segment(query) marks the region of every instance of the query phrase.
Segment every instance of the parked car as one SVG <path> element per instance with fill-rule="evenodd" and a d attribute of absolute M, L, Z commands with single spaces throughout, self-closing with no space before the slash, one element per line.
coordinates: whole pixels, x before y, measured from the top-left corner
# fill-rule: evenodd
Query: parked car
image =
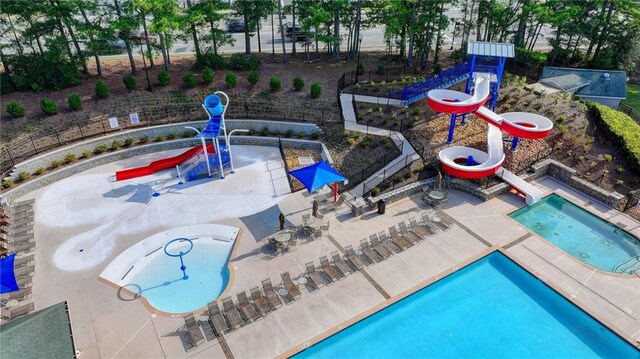
<path fill-rule="evenodd" d="M 284 29 L 284 33 L 286 38 L 291 40 L 292 41 L 293 41 L 292 36 L 293 38 L 294 26 L 291 24 L 285 24 L 280 31 L 282 32 L 282 29 Z M 296 41 L 306 41 L 307 37 L 300 27 L 296 25 L 295 28 L 296 37 Z"/>
<path fill-rule="evenodd" d="M 245 30 L 245 25 L 243 21 L 231 21 L 227 23 L 227 28 L 228 32 L 244 32 Z"/>

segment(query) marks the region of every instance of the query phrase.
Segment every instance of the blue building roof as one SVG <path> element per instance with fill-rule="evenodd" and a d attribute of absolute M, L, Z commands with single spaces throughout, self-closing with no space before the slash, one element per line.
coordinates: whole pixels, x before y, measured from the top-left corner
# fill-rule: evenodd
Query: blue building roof
<path fill-rule="evenodd" d="M 626 72 L 622 71 L 580 69 L 551 67 L 544 67 L 540 82 L 567 92 L 574 91 L 576 95 L 581 96 L 606 97 L 615 98 L 626 98 L 627 94 L 627 90 L 626 86 L 627 76 Z"/>

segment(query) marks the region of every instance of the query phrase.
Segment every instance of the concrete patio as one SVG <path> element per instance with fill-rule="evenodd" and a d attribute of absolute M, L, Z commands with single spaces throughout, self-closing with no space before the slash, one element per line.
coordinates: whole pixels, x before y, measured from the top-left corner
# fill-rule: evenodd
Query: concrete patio
<path fill-rule="evenodd" d="M 168 172 L 122 183 L 111 183 L 106 180 L 116 170 L 141 164 L 172 153 L 148 155 L 95 168 L 32 193 L 29 198 L 36 198 L 36 273 L 32 290 L 37 309 L 68 300 L 75 343 L 80 352 L 79 358 L 209 358 L 213 357 L 260 358 L 291 354 L 350 324 L 483 255 L 500 247 L 539 277 L 626 337 L 640 341 L 640 277 L 608 273 L 583 264 L 509 218 L 507 214 L 524 205 L 523 199 L 510 193 L 485 203 L 465 193 L 453 191 L 442 209 L 455 223 L 451 230 L 438 232 L 406 250 L 312 293 L 302 288 L 302 297 L 257 321 L 219 338 L 215 337 L 205 317 L 196 315 L 208 340 L 194 348 L 188 344 L 182 317 L 158 315 L 144 307 L 141 302 L 122 297 L 117 289 L 98 280 L 98 275 L 121 251 L 152 234 L 175 227 L 199 223 L 219 223 L 241 228 L 230 264 L 234 274 L 225 293 L 231 295 L 258 285 L 268 277 L 278 289 L 281 282 L 280 274 L 289 271 L 294 280 L 304 271 L 305 264 L 338 249 L 342 255 L 345 246 L 359 247 L 361 239 L 430 210 L 417 195 L 389 205 L 384 216 L 371 212 L 354 219 L 346 207 L 325 216 L 330 223 L 329 235 L 313 241 L 300 243 L 295 251 L 276 256 L 269 248 L 265 239 L 278 225 L 278 214 L 282 212 L 290 224 L 301 225 L 303 214 L 310 212 L 313 197 L 305 192 L 290 193 L 282 161 L 277 149 L 238 145 L 238 155 L 234 155 L 237 173 L 224 179 L 177 187 Z M 549 177 L 543 177 L 534 184 L 546 194 L 554 192 L 640 237 L 640 224 L 623 214 L 599 204 Z M 150 198 L 151 191 L 159 191 L 160 197 Z"/>

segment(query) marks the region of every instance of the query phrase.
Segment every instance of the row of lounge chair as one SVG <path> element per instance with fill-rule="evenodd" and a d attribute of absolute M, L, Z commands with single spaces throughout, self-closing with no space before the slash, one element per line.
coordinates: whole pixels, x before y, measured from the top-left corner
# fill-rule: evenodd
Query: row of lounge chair
<path fill-rule="evenodd" d="M 14 260 L 14 273 L 20 290 L 0 295 L 0 319 L 4 322 L 35 311 L 35 304 L 30 300 L 32 292 L 32 280 L 35 270 L 35 256 L 34 252 L 36 243 L 33 230 L 34 218 L 34 199 L 15 203 L 0 209 L 0 258 L 13 253 L 18 254 Z"/>

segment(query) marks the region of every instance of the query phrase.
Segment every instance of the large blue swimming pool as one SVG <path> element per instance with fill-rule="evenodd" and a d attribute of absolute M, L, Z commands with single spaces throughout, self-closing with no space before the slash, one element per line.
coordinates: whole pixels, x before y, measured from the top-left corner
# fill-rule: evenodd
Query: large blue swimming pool
<path fill-rule="evenodd" d="M 625 231 L 614 226 L 557 195 L 551 195 L 531 206 L 524 207 L 510 214 L 512 218 L 579 260 L 606 271 L 622 273 L 632 273 L 640 268 L 640 243 L 635 237 Z"/>
<path fill-rule="evenodd" d="M 541 358 L 639 358 L 640 352 L 635 348 L 568 301 L 502 254 L 495 252 L 336 334 L 296 355 L 300 358 Z"/>

